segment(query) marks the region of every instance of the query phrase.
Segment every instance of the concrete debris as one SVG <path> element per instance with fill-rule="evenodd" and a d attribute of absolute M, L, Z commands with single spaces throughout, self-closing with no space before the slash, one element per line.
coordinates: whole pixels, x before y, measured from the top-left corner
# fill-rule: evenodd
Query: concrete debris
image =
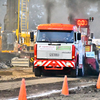
<path fill-rule="evenodd" d="M 4 63 L 0 63 L 0 69 L 5 69 L 10 68 Z"/>
<path fill-rule="evenodd" d="M 12 61 L 5 61 L 7 62 L 3 63 L 9 67 L 12 67 L 11 62 Z"/>

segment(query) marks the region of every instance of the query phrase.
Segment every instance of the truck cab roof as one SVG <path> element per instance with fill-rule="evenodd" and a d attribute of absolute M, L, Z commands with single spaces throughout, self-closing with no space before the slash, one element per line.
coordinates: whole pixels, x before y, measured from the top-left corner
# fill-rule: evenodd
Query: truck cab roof
<path fill-rule="evenodd" d="M 42 24 L 38 25 L 37 30 L 73 30 L 74 25 L 68 24 L 64 24 L 56 23 L 52 23 L 50 24 Z"/>

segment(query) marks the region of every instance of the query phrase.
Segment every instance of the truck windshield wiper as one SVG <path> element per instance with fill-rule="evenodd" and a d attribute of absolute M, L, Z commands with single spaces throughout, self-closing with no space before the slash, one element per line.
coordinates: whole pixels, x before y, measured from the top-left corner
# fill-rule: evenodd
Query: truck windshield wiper
<path fill-rule="evenodd" d="M 36 41 L 39 42 L 50 42 L 48 41 Z"/>
<path fill-rule="evenodd" d="M 61 44 L 49 43 L 51 44 L 47 44 L 50 45 L 61 45 Z"/>
<path fill-rule="evenodd" d="M 67 42 L 61 41 L 48 41 L 51 43 L 65 43 Z"/>

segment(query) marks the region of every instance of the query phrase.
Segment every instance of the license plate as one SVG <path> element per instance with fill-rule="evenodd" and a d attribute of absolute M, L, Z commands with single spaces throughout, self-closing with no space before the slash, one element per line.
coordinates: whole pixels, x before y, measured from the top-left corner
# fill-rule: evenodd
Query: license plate
<path fill-rule="evenodd" d="M 58 57 L 60 55 L 57 53 L 49 53 L 50 58 L 51 57 L 55 57 L 54 56 Z"/>

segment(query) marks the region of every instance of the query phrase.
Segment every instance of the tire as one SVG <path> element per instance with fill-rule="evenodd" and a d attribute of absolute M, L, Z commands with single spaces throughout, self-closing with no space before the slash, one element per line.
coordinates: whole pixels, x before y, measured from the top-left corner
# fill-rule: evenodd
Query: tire
<path fill-rule="evenodd" d="M 34 72 L 34 63 L 33 61 L 32 71 Z"/>
<path fill-rule="evenodd" d="M 80 68 L 79 71 L 79 76 L 84 76 L 84 65 L 81 70 Z"/>
<path fill-rule="evenodd" d="M 76 69 L 72 69 L 71 74 L 72 77 L 78 77 L 78 66 L 76 66 Z"/>
<path fill-rule="evenodd" d="M 85 76 L 89 75 L 89 71 L 90 71 L 88 68 L 88 64 L 85 64 L 84 69 L 84 74 Z"/>
<path fill-rule="evenodd" d="M 34 68 L 35 76 L 36 76 L 40 77 L 42 72 L 40 71 L 42 71 L 41 68 L 42 67 L 36 67 L 38 68 Z"/>
<path fill-rule="evenodd" d="M 96 71 L 99 72 L 99 64 L 97 60 L 95 61 L 96 65 Z"/>

